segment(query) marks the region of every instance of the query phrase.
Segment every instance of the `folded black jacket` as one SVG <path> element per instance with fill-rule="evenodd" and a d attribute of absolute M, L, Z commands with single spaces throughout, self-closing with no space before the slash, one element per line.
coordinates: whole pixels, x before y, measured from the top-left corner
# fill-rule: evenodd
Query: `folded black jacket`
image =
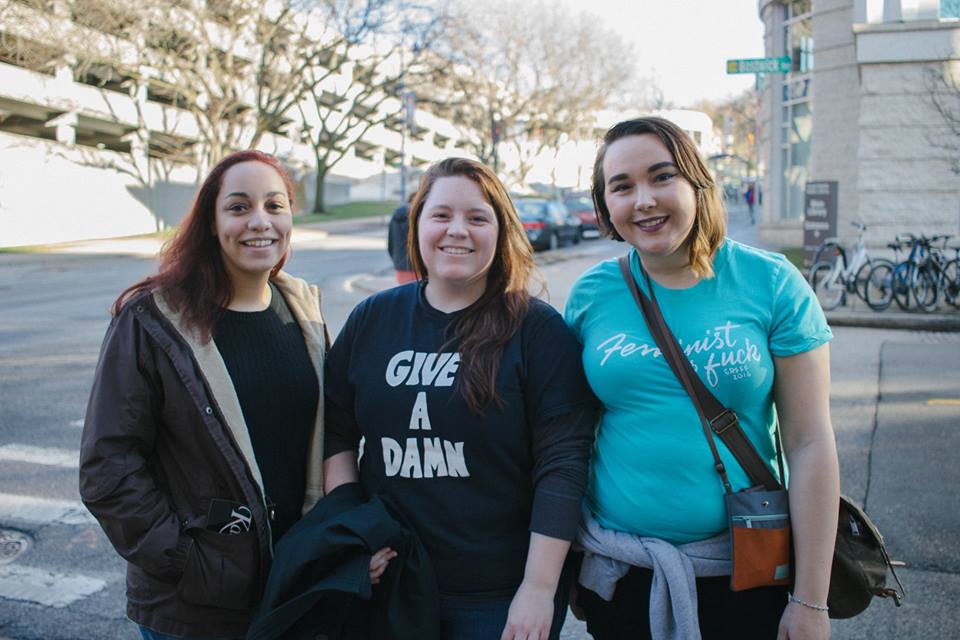
<path fill-rule="evenodd" d="M 318 502 L 278 543 L 261 605 L 247 633 L 247 640 L 265 640 L 280 638 L 295 640 L 325 637 L 330 640 L 431 640 L 439 638 L 439 595 L 434 572 L 425 550 L 412 530 L 390 514 L 380 498 L 366 498 L 359 484 L 353 483 L 340 486 Z M 389 564 L 376 589 L 371 586 L 368 572 L 371 555 L 387 545 L 399 553 Z"/>

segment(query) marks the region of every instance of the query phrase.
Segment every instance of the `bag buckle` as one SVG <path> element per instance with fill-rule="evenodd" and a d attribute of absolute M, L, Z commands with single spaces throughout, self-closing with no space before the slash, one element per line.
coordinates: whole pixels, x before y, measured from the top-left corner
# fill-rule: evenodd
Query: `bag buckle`
<path fill-rule="evenodd" d="M 720 415 L 709 421 L 712 430 L 719 436 L 723 434 L 730 427 L 738 423 L 738 419 L 736 415 L 733 411 L 726 409 Z"/>

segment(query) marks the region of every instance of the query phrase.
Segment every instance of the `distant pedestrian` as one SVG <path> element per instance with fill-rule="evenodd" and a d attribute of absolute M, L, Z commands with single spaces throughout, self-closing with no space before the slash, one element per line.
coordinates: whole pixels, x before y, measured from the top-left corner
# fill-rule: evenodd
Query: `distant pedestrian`
<path fill-rule="evenodd" d="M 408 253 L 408 236 L 410 205 L 414 194 L 411 194 L 406 202 L 397 208 L 392 214 L 388 229 L 388 251 L 396 271 L 396 277 L 398 284 L 405 284 L 416 279 Z"/>
<path fill-rule="evenodd" d="M 745 193 L 745 198 L 748 208 L 751 224 L 755 224 L 755 213 L 754 213 L 756 194 L 755 183 L 750 183 Z"/>
<path fill-rule="evenodd" d="M 275 158 L 254 150 L 229 155 L 210 172 L 171 244 L 162 254 L 159 272 L 131 286 L 118 297 L 103 345 L 87 410 L 80 451 L 80 495 L 119 554 L 127 560 L 127 614 L 147 640 L 244 637 L 265 584 L 274 544 L 321 495 L 322 370 L 327 338 L 317 288 L 280 270 L 288 256 L 294 202 L 292 182 Z"/>
<path fill-rule="evenodd" d="M 440 620 L 443 640 L 557 640 L 564 619 L 571 571 L 561 572 L 579 519 L 595 416 L 595 402 L 584 380 L 578 345 L 553 307 L 528 295 L 528 284 L 533 271 L 532 250 L 517 213 L 503 185 L 489 168 L 473 160 L 450 158 L 429 168 L 411 207 L 411 258 L 420 282 L 395 287 L 365 300 L 351 314 L 328 356 L 324 482 L 327 493 L 344 483 L 358 482 L 403 514 L 427 549 L 440 589 Z M 371 579 L 377 581 L 396 554 L 387 547 L 374 554 L 370 564 Z M 363 437 L 363 456 L 357 455 Z"/>

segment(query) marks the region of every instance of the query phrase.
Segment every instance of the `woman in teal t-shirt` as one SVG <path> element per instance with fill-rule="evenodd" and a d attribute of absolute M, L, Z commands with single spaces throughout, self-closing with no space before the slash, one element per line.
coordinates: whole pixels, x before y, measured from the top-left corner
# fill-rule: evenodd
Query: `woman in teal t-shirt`
<path fill-rule="evenodd" d="M 653 117 L 620 122 L 607 132 L 594 165 L 593 196 L 601 226 L 608 236 L 629 243 L 632 275 L 645 292 L 648 276 L 664 317 L 698 375 L 721 403 L 737 412 L 744 431 L 764 459 L 775 469 L 775 423 L 779 418 L 790 477 L 790 505 L 795 553 L 793 593 L 782 587 L 764 587 L 736 592 L 729 590 L 729 561 L 702 562 L 699 550 L 726 548 L 723 488 L 694 404 L 661 355 L 613 259 L 590 268 L 575 284 L 565 310 L 566 319 L 584 347 L 583 361 L 588 380 L 604 407 L 593 454 L 585 518 L 621 547 L 608 555 L 622 557 L 635 546 L 648 559 L 622 566 L 588 553 L 580 579 L 579 600 L 594 638 L 685 637 L 698 626 L 703 638 L 757 638 L 824 639 L 831 633 L 826 606 L 838 506 L 838 463 L 829 412 L 829 327 L 803 276 L 781 255 L 758 250 L 725 238 L 725 215 L 715 182 L 690 137 L 672 123 Z M 715 441 L 734 491 L 751 486 L 748 477 L 720 440 Z M 663 574 L 654 581 L 654 570 L 645 565 L 656 565 Z M 668 574 L 678 568 L 679 584 Z"/>

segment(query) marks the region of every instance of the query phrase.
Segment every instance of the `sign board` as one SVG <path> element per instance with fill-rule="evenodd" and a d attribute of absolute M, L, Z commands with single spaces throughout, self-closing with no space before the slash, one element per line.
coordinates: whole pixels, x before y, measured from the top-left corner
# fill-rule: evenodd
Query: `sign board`
<path fill-rule="evenodd" d="M 791 58 L 787 56 L 777 57 L 727 60 L 726 65 L 726 70 L 727 74 L 765 73 L 786 73 L 792 70 Z"/>
<path fill-rule="evenodd" d="M 804 265 L 810 267 L 815 251 L 825 238 L 836 236 L 837 220 L 838 181 L 812 181 L 806 183 L 803 229 L 804 233 Z"/>

